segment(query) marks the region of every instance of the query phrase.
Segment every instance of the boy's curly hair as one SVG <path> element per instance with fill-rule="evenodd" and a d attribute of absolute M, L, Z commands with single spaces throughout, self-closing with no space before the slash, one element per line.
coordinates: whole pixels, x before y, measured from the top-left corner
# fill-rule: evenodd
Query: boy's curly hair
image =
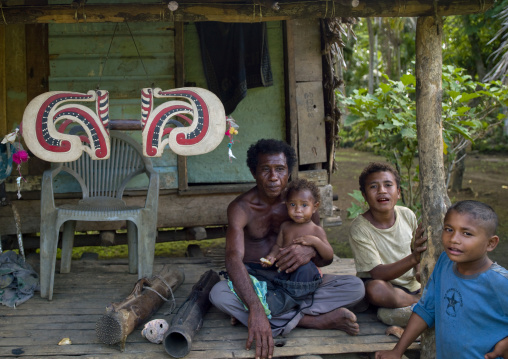
<path fill-rule="evenodd" d="M 286 143 L 282 141 L 273 139 L 260 139 L 254 144 L 250 146 L 247 152 L 247 164 L 250 170 L 254 175 L 258 162 L 258 158 L 259 154 L 273 154 L 284 153 L 288 168 L 290 174 L 297 160 L 296 153 L 294 149 Z"/>
<path fill-rule="evenodd" d="M 286 190 L 286 198 L 289 197 L 290 193 L 299 191 L 308 190 L 312 195 L 313 196 L 316 203 L 321 201 L 320 192 L 319 188 L 312 182 L 305 179 L 297 179 L 292 181 L 287 185 Z"/>
<path fill-rule="evenodd" d="M 455 203 L 448 208 L 446 215 L 448 215 L 452 210 L 460 214 L 467 214 L 471 216 L 476 220 L 483 222 L 485 229 L 489 235 L 495 235 L 497 230 L 498 222 L 498 217 L 492 207 L 482 202 L 477 201 L 473 200 L 464 200 Z"/>
<path fill-rule="evenodd" d="M 365 194 L 365 188 L 366 180 L 369 175 L 373 173 L 382 172 L 391 172 L 395 179 L 398 188 L 400 188 L 400 180 L 401 182 L 400 176 L 396 169 L 393 168 L 390 164 L 386 163 L 375 162 L 371 162 L 362 172 L 359 177 L 359 181 L 360 191 Z"/>

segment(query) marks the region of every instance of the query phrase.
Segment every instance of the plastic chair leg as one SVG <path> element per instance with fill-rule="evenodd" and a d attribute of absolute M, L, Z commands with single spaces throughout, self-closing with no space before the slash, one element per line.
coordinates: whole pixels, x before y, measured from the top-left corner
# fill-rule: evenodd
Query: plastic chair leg
<path fill-rule="evenodd" d="M 127 229 L 128 247 L 129 269 L 129 273 L 134 274 L 138 272 L 138 240 L 139 240 L 137 227 L 135 223 L 131 221 L 127 220 Z"/>
<path fill-rule="evenodd" d="M 42 298 L 46 298 L 52 301 L 56 259 L 59 228 L 55 228 L 56 224 L 55 215 L 45 215 L 41 221 L 40 250 L 40 293 Z"/>
<path fill-rule="evenodd" d="M 156 223 L 153 217 L 148 220 L 146 215 L 143 219 L 143 225 L 138 231 L 138 250 L 139 254 L 138 261 L 138 278 L 146 277 L 149 278 L 152 276 L 154 257 L 157 232 Z"/>
<path fill-rule="evenodd" d="M 62 238 L 61 264 L 60 273 L 69 273 L 71 269 L 72 253 L 74 238 L 74 234 L 76 226 L 77 221 L 73 220 L 69 220 L 64 223 Z"/>

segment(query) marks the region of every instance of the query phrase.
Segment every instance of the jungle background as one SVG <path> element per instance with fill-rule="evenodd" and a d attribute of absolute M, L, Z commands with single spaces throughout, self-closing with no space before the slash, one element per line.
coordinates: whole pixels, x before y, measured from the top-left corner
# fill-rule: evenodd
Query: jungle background
<path fill-rule="evenodd" d="M 416 134 L 415 83 L 415 39 L 416 18 L 370 18 L 359 20 L 348 34 L 348 39 L 338 57 L 342 59 L 343 85 L 337 93 L 342 120 L 338 142 L 339 148 L 336 154 L 337 170 L 333 177 L 334 190 L 339 196 L 337 203 L 343 223 L 340 227 L 328 229 L 328 236 L 338 256 L 352 257 L 347 240 L 350 222 L 365 209 L 359 190 L 358 177 L 362 169 L 371 161 L 386 161 L 392 163 L 402 175 L 402 204 L 412 208 L 419 215 L 421 209 L 418 174 L 418 154 Z M 442 106 L 443 138 L 435 141 L 443 141 L 445 176 L 451 202 L 466 199 L 474 199 L 490 204 L 499 216 L 498 234 L 502 240 L 490 257 L 506 268 L 508 264 L 508 210 L 505 205 L 508 195 L 508 122 L 506 118 L 507 95 L 505 86 L 508 64 L 508 1 L 499 1 L 485 14 L 447 17 L 443 22 L 443 93 Z"/>
<path fill-rule="evenodd" d="M 342 219 L 342 226 L 327 228 L 328 239 L 339 257 L 353 257 L 348 242 L 349 226 L 353 218 L 364 211 L 358 188 L 358 177 L 362 169 L 371 161 L 387 161 L 396 166 L 402 176 L 403 204 L 411 208 L 419 215 L 420 206 L 418 182 L 418 155 L 416 134 L 415 85 L 415 46 L 416 18 L 375 18 L 357 19 L 337 19 L 337 29 L 341 32 L 343 41 L 334 48 L 337 104 L 341 113 L 339 135 L 336 139 L 336 164 L 332 179 L 334 190 L 339 199 L 334 203 Z M 435 141 L 444 141 L 446 178 L 451 202 L 464 199 L 476 199 L 490 204 L 498 213 L 500 224 L 498 233 L 502 241 L 491 257 L 503 266 L 508 267 L 508 208 L 503 204 L 508 203 L 508 121 L 505 114 L 508 103 L 508 91 L 505 85 L 508 65 L 508 0 L 498 1 L 490 10 L 482 14 L 446 17 L 443 22 L 443 138 Z M 156 255 L 183 256 L 189 244 L 199 244 L 205 253 L 224 246 L 224 239 L 194 242 L 157 243 Z M 96 248 L 75 248 L 75 258 L 87 251 L 99 252 L 100 257 L 127 256 L 126 246 Z"/>

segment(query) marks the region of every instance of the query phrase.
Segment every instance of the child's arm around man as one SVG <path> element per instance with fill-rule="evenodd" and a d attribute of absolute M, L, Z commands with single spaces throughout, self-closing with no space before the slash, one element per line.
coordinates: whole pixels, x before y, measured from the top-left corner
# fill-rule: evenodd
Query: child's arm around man
<path fill-rule="evenodd" d="M 400 358 L 409 345 L 428 327 L 435 327 L 436 343 L 436 358 L 483 358 L 488 359 L 503 358 L 508 359 L 508 287 L 508 271 L 490 260 L 487 254 L 497 246 L 500 238 L 495 234 L 498 220 L 497 216 L 490 206 L 479 201 L 460 201 L 449 208 L 444 220 L 442 239 L 445 252 L 441 254 L 421 299 L 415 307 L 405 331 L 393 350 L 376 353 L 376 359 Z"/>

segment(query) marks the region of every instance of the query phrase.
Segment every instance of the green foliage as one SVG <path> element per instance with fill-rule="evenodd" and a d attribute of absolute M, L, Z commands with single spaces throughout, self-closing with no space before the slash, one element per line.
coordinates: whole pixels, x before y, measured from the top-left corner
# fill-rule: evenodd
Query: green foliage
<path fill-rule="evenodd" d="M 489 132 L 488 136 L 484 136 L 476 140 L 471 149 L 483 153 L 501 153 L 508 154 L 508 136 L 504 133 L 504 129 L 500 126 L 496 126 Z"/>
<path fill-rule="evenodd" d="M 392 74 L 394 79 L 398 79 L 400 75 L 409 71 L 415 56 L 415 40 L 416 20 L 413 18 L 371 18 L 373 29 L 375 39 L 371 40 L 375 43 L 373 71 L 375 77 L 378 79 L 381 73 Z M 356 88 L 368 88 L 369 58 L 369 51 L 370 53 L 368 28 L 366 18 L 362 18 L 353 27 L 356 37 L 349 40 L 343 50 L 345 62 L 347 67 L 344 73 L 344 80 L 346 84 L 346 90 L 348 94 Z M 376 86 L 379 81 L 375 81 Z"/>
<path fill-rule="evenodd" d="M 466 69 L 466 73 L 472 76 L 477 82 L 483 80 L 477 77 L 479 68 L 479 63 L 482 63 L 488 72 L 495 65 L 495 61 L 491 54 L 501 46 L 502 37 L 496 37 L 496 32 L 500 29 L 502 20 L 497 15 L 508 6 L 508 0 L 498 0 L 493 7 L 483 13 L 466 15 L 449 16 L 444 18 L 443 29 L 443 63 L 452 65 Z"/>
<path fill-rule="evenodd" d="M 415 88 L 415 77 L 409 74 L 402 76 L 400 81 L 392 81 L 385 75 L 386 83 L 381 83 L 371 96 L 365 89 L 355 90 L 351 97 L 346 98 L 338 92 L 339 102 L 346 106 L 349 112 L 345 124 L 352 128 L 349 135 L 362 142 L 394 164 L 400 173 L 403 180 L 401 187 L 403 194 L 403 203 L 410 207 L 415 207 L 414 179 L 418 177 L 413 163 L 417 153 L 416 124 L 416 109 L 414 100 Z"/>
<path fill-rule="evenodd" d="M 363 213 L 368 210 L 368 205 L 363 196 L 360 190 L 354 190 L 353 193 L 348 193 L 348 195 L 354 198 L 356 202 L 352 202 L 352 206 L 347 209 L 348 213 L 348 218 L 352 219 Z"/>
<path fill-rule="evenodd" d="M 346 97 L 337 91 L 338 102 L 347 108 L 348 115 L 344 123 L 351 131 L 341 133 L 342 137 L 350 137 L 350 141 L 361 142 L 364 146 L 368 146 L 394 164 L 401 175 L 401 191 L 403 204 L 417 211 L 419 206 L 418 165 L 415 160 L 418 154 L 415 93 L 416 80 L 414 75 L 409 73 L 402 76 L 400 81 L 392 81 L 384 74 L 386 82 L 380 84 L 372 96 L 364 89 L 354 90 L 350 97 Z M 506 105 L 508 98 L 508 90 L 498 81 L 483 84 L 475 81 L 461 69 L 446 65 L 443 69 L 443 98 L 442 107 L 443 135 L 442 139 L 447 168 L 450 172 L 457 160 L 456 156 L 460 146 L 464 146 L 487 133 L 494 126 L 499 125 L 499 121 L 503 116 L 500 112 L 501 105 Z"/>

